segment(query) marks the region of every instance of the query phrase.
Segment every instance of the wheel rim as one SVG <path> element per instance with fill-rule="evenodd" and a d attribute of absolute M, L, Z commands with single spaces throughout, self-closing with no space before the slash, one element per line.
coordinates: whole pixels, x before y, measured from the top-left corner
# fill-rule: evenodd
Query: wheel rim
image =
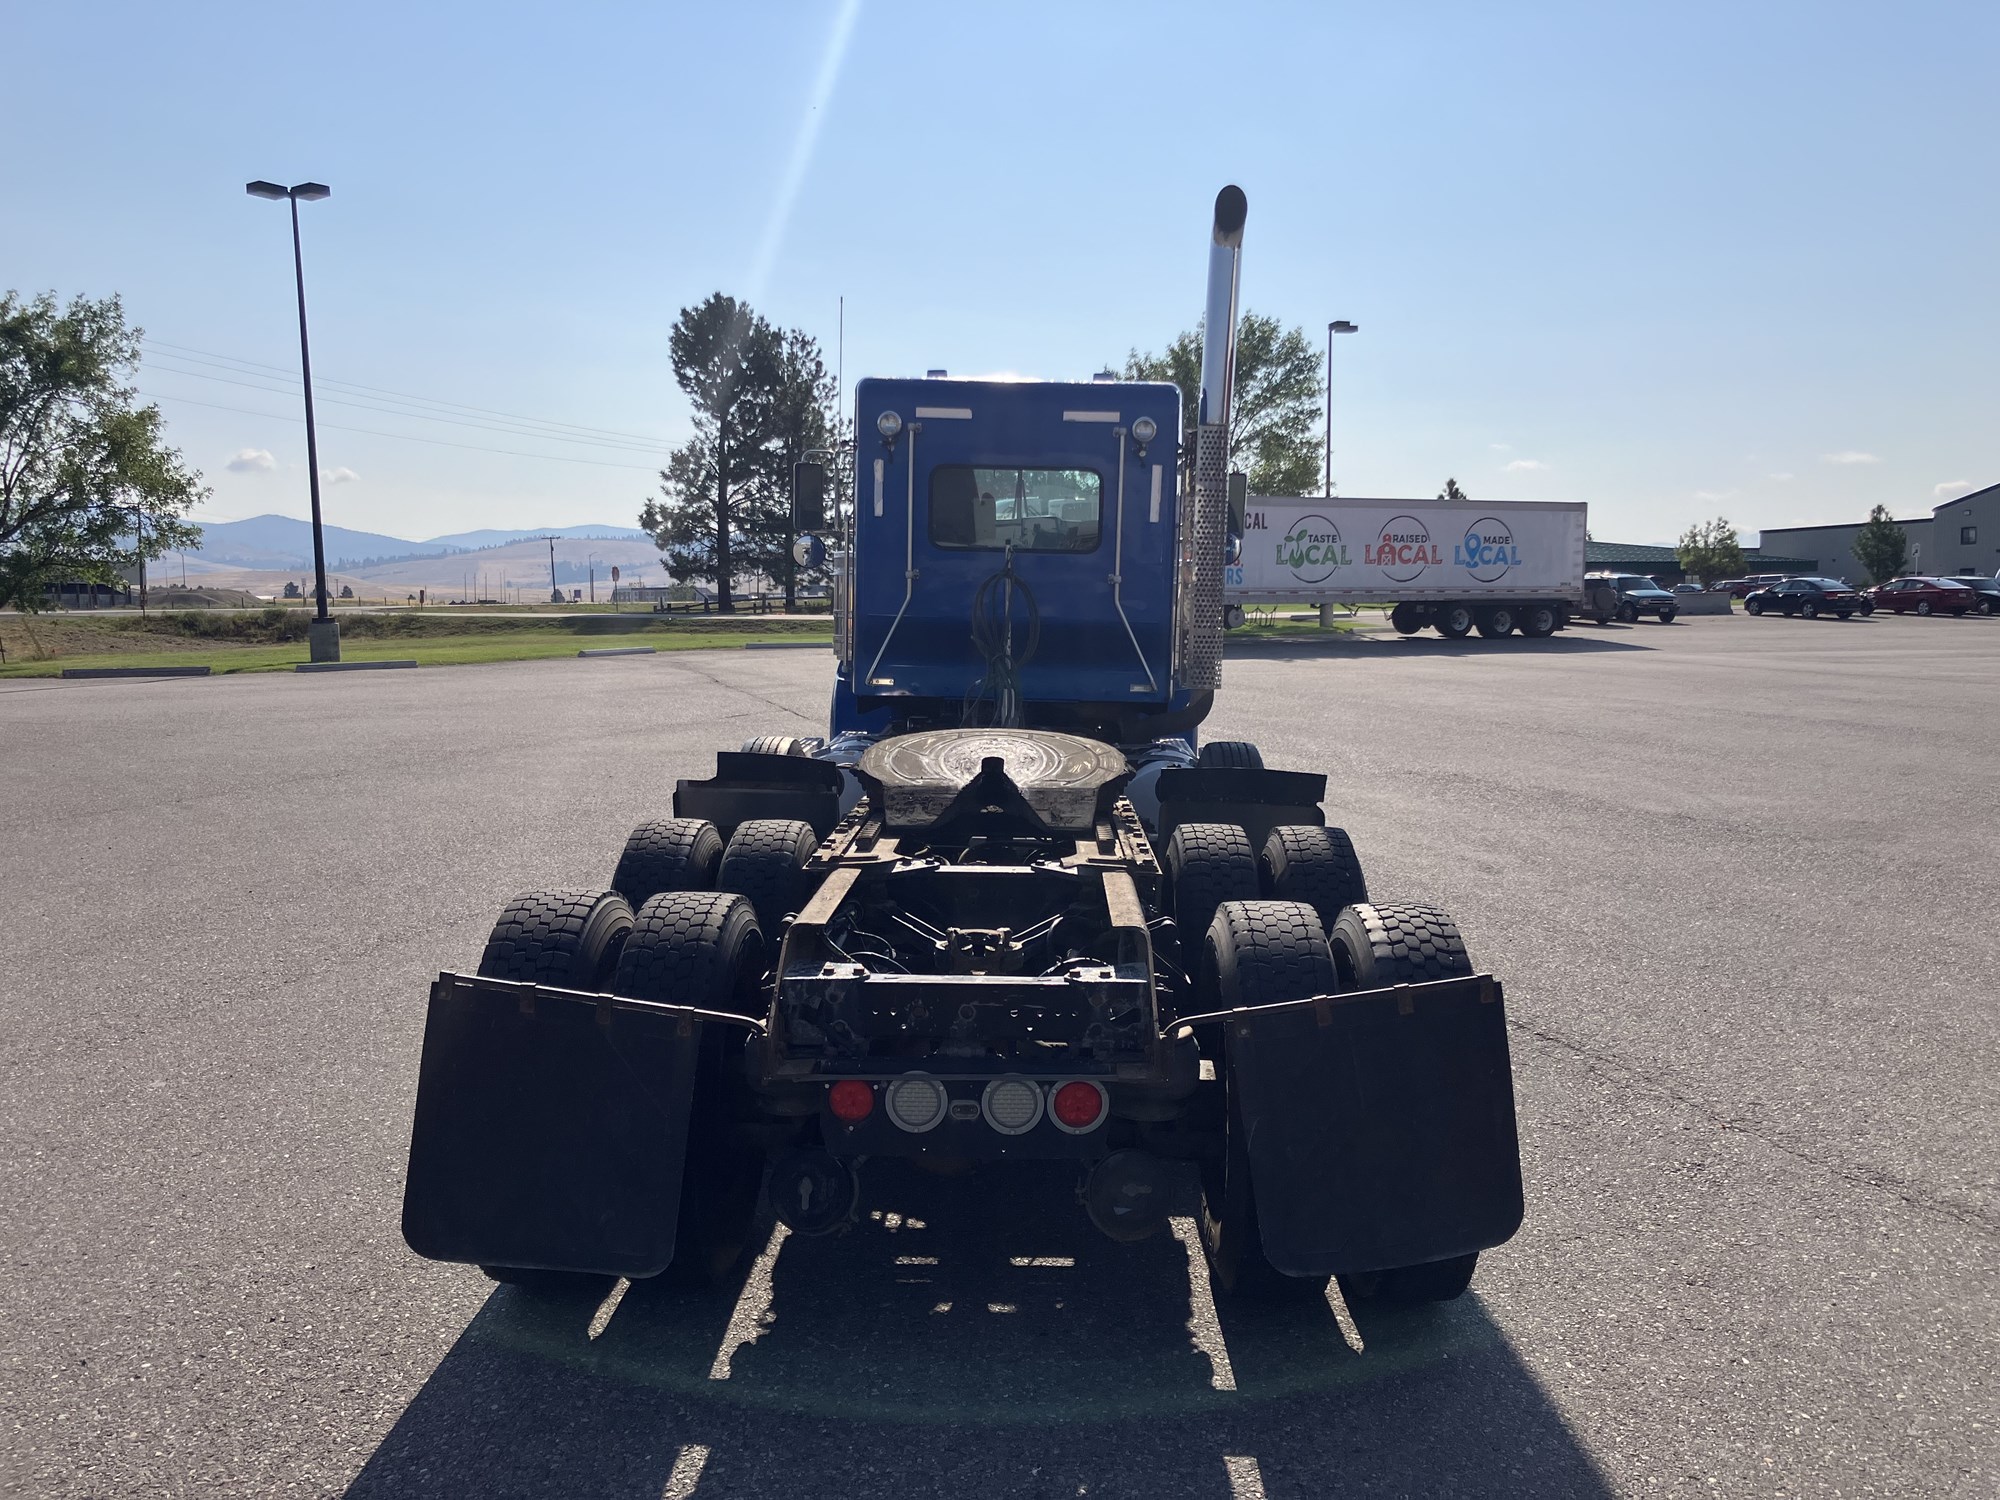
<path fill-rule="evenodd" d="M 1931 613 L 1931 607 L 1927 601 L 1918 603 L 1915 611 L 1920 615 L 1927 615 Z"/>

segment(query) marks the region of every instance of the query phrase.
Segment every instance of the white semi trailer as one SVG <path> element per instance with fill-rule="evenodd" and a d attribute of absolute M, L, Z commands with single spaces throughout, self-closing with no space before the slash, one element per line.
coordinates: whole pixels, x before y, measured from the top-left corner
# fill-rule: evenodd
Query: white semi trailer
<path fill-rule="evenodd" d="M 1585 557 L 1586 507 L 1583 503 L 1462 501 L 1250 496 L 1242 511 L 1240 559 L 1225 573 L 1225 596 L 1232 604 L 1292 600 L 1302 603 L 1393 603 L 1392 624 L 1405 635 L 1430 627 L 1453 639 L 1477 629 L 1485 636 L 1546 637 L 1586 610 Z"/>

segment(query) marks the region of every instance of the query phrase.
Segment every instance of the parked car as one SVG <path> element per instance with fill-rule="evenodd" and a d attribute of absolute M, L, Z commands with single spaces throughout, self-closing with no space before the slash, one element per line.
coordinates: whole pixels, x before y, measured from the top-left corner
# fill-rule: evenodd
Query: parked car
<path fill-rule="evenodd" d="M 1840 580 L 1815 577 L 1796 577 L 1787 579 L 1750 594 L 1744 601 L 1746 612 L 1752 615 L 1778 613 L 1810 619 L 1827 613 L 1844 620 L 1863 610 L 1863 596 Z"/>
<path fill-rule="evenodd" d="M 1674 595 L 1700 595 L 1707 591 L 1699 584 L 1685 581 L 1674 586 L 1671 591 Z"/>
<path fill-rule="evenodd" d="M 1631 623 L 1648 614 L 1655 616 L 1662 624 L 1671 623 L 1679 612 L 1674 595 L 1661 587 L 1651 577 L 1625 574 L 1586 574 L 1586 608 L 1601 625 L 1614 618 Z"/>
<path fill-rule="evenodd" d="M 2000 611 L 2000 579 L 1978 575 L 1959 574 L 1947 581 L 1963 584 L 1974 591 L 1978 598 L 1974 601 L 1973 610 L 1981 615 L 1991 615 Z"/>
<path fill-rule="evenodd" d="M 1913 613 L 1922 616 L 1944 613 L 1962 616 L 1974 609 L 1981 596 L 1964 583 L 1938 577 L 1906 576 L 1890 580 L 1873 591 L 1875 606 L 1900 614 Z"/>

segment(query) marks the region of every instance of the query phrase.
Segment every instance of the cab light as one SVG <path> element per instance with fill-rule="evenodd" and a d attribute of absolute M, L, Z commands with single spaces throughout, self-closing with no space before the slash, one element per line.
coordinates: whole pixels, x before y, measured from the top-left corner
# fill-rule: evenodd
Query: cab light
<path fill-rule="evenodd" d="M 829 1092 L 829 1108 L 836 1118 L 844 1123 L 853 1124 L 865 1119 L 873 1110 L 875 1102 L 874 1091 L 871 1085 L 863 1081 L 850 1079 L 834 1083 Z"/>

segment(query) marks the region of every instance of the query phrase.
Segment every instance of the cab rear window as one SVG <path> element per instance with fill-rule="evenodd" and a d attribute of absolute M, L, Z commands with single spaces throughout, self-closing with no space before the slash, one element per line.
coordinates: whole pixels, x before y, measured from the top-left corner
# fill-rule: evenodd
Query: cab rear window
<path fill-rule="evenodd" d="M 1022 551 L 1085 553 L 1098 549 L 1102 518 L 1102 478 L 1094 470 L 942 465 L 933 470 L 930 478 L 928 537 L 934 546 L 959 549 L 1000 550 L 1010 546 Z"/>

